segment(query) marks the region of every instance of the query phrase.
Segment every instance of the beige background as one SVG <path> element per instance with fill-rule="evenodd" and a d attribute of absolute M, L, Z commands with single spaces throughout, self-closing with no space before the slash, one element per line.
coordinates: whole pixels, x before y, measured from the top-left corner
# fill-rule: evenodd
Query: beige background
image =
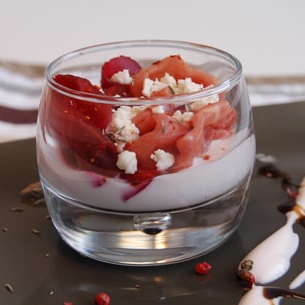
<path fill-rule="evenodd" d="M 2 0 L 0 6 L 0 35 L 1 39 L 0 60 L 15 60 L 27 63 L 46 64 L 63 53 L 89 45 L 120 40 L 153 38 L 186 40 L 215 46 L 230 52 L 239 58 L 243 64 L 245 74 L 253 76 L 260 75 L 274 76 L 283 75 L 305 75 L 305 64 L 304 60 L 305 48 L 305 0 L 257 0 L 253 1 L 241 0 L 224 1 L 220 0 L 165 0 L 161 1 L 133 0 L 88 0 L 84 1 L 74 0 L 27 0 L 23 1 L 11 0 Z"/>

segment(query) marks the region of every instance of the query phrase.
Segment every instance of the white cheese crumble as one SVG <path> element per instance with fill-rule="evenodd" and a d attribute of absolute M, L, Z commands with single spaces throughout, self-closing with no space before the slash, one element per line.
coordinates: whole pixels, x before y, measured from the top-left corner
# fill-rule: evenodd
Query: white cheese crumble
<path fill-rule="evenodd" d="M 139 135 L 139 130 L 136 126 L 132 121 L 132 119 L 135 115 L 141 111 L 140 108 L 135 108 L 128 106 L 121 106 L 113 113 L 111 122 L 110 123 L 108 127 L 107 131 L 116 134 L 118 139 L 122 140 L 125 142 L 133 142 L 134 140 L 138 139 Z"/>
<path fill-rule="evenodd" d="M 167 169 L 173 165 L 175 161 L 174 156 L 171 154 L 161 149 L 159 149 L 155 151 L 153 152 L 155 153 L 151 154 L 150 158 L 156 162 L 156 166 L 158 170 L 162 171 Z"/>
<path fill-rule="evenodd" d="M 177 86 L 174 88 L 175 94 L 191 93 L 196 92 L 203 90 L 204 86 L 201 84 L 194 83 L 191 78 L 187 78 L 185 79 L 179 79 L 177 82 Z"/>
<path fill-rule="evenodd" d="M 189 105 L 188 105 L 190 110 L 193 111 L 197 111 L 201 109 L 203 107 L 209 104 L 218 102 L 219 101 L 219 97 L 218 94 L 216 94 L 206 97 L 200 99 L 195 101 Z"/>
<path fill-rule="evenodd" d="M 192 79 L 190 78 L 176 80 L 174 77 L 167 73 L 165 73 L 165 74 L 162 78 L 153 80 L 146 78 L 144 81 L 142 93 L 144 96 L 149 97 L 153 94 L 152 93 L 160 90 L 164 88 L 170 86 L 174 93 L 175 94 L 191 93 L 194 92 L 200 91 L 205 87 L 201 84 L 198 84 L 192 81 Z"/>
<path fill-rule="evenodd" d="M 168 86 L 157 79 L 156 80 L 152 80 L 148 78 L 145 78 L 144 81 L 143 85 L 142 94 L 147 97 L 150 97 L 154 91 L 155 92 L 156 92 Z"/>
<path fill-rule="evenodd" d="M 204 89 L 204 85 L 193 82 L 191 78 L 189 77 L 185 79 L 179 79 L 177 80 L 169 74 L 165 72 L 165 74 L 162 78 L 153 80 L 146 78 L 144 81 L 142 93 L 145 96 L 149 98 L 153 92 L 159 91 L 168 86 L 173 90 L 174 94 L 181 94 L 198 92 Z M 208 104 L 218 102 L 220 97 L 216 94 L 193 101 L 189 106 L 189 111 L 197 111 Z"/>
<path fill-rule="evenodd" d="M 160 114 L 165 113 L 165 111 L 164 106 L 160 105 L 158 106 L 156 106 L 152 108 L 152 112 L 155 113 L 162 113 Z"/>
<path fill-rule="evenodd" d="M 176 110 L 172 116 L 174 118 L 181 123 L 192 121 L 191 120 L 194 114 L 193 112 L 187 111 L 183 113 L 179 110 L 177 110 L 177 112 Z"/>
<path fill-rule="evenodd" d="M 168 73 L 166 72 L 165 74 L 160 80 L 162 83 L 173 88 L 175 88 L 177 86 L 177 82 L 175 78 Z"/>
<path fill-rule="evenodd" d="M 119 169 L 124 170 L 125 173 L 128 174 L 134 174 L 137 170 L 137 161 L 136 154 L 137 153 L 126 150 L 125 150 L 118 155 L 117 163 L 116 164 Z"/>
<path fill-rule="evenodd" d="M 111 80 L 117 83 L 122 84 L 131 84 L 132 80 L 132 77 L 131 77 L 128 69 L 124 69 L 124 70 L 118 72 L 112 75 Z"/>

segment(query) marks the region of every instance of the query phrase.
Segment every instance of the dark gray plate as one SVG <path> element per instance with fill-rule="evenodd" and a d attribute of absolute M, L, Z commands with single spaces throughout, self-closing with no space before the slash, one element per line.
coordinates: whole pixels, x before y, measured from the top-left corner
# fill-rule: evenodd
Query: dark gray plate
<path fill-rule="evenodd" d="M 38 180 L 35 153 L 35 143 L 33 139 L 2 144 L 0 147 L 0 304 L 15 305 L 19 304 L 26 305 L 60 305 L 69 301 L 76 305 L 92 305 L 95 294 L 103 291 L 111 295 L 111 305 L 164 304 L 209 305 L 238 304 L 243 292 L 235 274 L 236 266 L 246 253 L 262 240 L 284 224 L 285 217 L 277 211 L 277 205 L 286 201 L 285 192 L 281 189 L 279 181 L 265 178 L 254 173 L 251 185 L 250 201 L 242 223 L 234 235 L 222 246 L 213 252 L 195 260 L 169 266 L 155 267 L 126 267 L 110 265 L 94 261 L 80 256 L 61 241 L 50 220 L 46 218 L 47 211 L 45 206 L 34 207 L 21 202 L 20 190 L 29 184 Z M 254 108 L 258 152 L 272 155 L 277 158 L 277 166 L 291 174 L 297 184 L 305 174 L 305 102 Z M 300 234 L 301 243 L 298 253 L 293 257 L 291 269 L 285 276 L 273 284 L 286 288 L 289 282 L 301 271 L 305 269 L 305 230 L 297 224 L 296 229 Z M 205 260 L 213 266 L 209 276 L 200 276 L 195 274 L 194 269 L 196 263 Z M 301 301 L 285 300 L 281 304 L 301 304 Z M 10 284 L 14 292 L 8 291 L 4 284 Z M 305 284 L 297 290 L 305 294 Z M 22 206 L 23 212 L 11 210 Z M 32 229 L 39 230 L 40 235 L 32 233 Z"/>

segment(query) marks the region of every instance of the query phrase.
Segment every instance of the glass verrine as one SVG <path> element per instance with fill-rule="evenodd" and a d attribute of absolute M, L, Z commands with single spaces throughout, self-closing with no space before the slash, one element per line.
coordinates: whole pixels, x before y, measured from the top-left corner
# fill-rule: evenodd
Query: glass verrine
<path fill-rule="evenodd" d="M 46 83 L 42 94 L 38 117 L 37 154 L 39 173 L 51 219 L 64 241 L 81 254 L 105 262 L 126 265 L 161 265 L 187 260 L 211 251 L 222 244 L 238 227 L 247 203 L 249 183 L 255 156 L 255 142 L 251 109 L 240 62 L 233 56 L 221 50 L 198 44 L 176 41 L 144 40 L 140 41 L 127 41 L 98 45 L 71 52 L 53 61 L 46 69 Z M 115 65 L 104 65 L 114 59 Z M 134 64 L 139 67 L 132 71 Z"/>

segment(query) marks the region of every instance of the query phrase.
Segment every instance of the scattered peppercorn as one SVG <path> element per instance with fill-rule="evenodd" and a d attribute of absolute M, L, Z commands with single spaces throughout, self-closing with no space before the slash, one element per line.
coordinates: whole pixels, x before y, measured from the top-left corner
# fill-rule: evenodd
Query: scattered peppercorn
<path fill-rule="evenodd" d="M 196 264 L 195 269 L 197 274 L 204 275 L 208 273 L 211 269 L 212 268 L 210 264 L 206 262 L 203 262 Z"/>
<path fill-rule="evenodd" d="M 238 277 L 242 282 L 242 286 L 244 290 L 250 290 L 255 283 L 255 278 L 253 274 L 249 271 L 247 270 L 241 269 L 237 271 L 237 275 Z"/>
<path fill-rule="evenodd" d="M 246 260 L 242 262 L 241 261 L 240 268 L 237 272 L 237 275 L 239 279 L 240 279 L 242 283 L 242 287 L 246 290 L 250 290 L 255 283 L 255 278 L 253 274 L 249 271 L 253 268 L 253 261 L 251 260 Z"/>
<path fill-rule="evenodd" d="M 102 292 L 98 294 L 97 294 L 94 299 L 95 305 L 110 305 L 110 298 L 106 293 Z"/>

